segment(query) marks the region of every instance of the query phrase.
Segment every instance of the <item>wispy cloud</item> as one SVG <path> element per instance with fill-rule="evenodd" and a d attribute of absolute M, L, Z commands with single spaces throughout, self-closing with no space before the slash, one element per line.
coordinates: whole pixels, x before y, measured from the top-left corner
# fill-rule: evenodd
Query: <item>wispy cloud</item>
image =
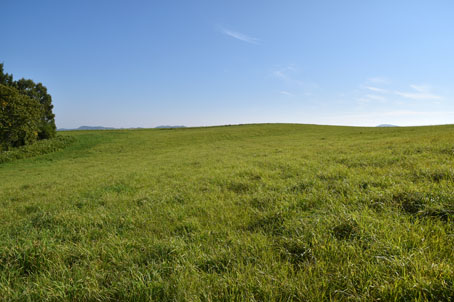
<path fill-rule="evenodd" d="M 273 76 L 285 80 L 289 80 L 290 78 L 290 77 L 289 73 L 295 71 L 295 68 L 292 66 L 286 66 L 275 70 L 272 72 Z"/>
<path fill-rule="evenodd" d="M 367 98 L 371 100 L 376 101 L 385 102 L 386 100 L 386 98 L 385 97 L 381 95 L 367 94 L 366 97 Z"/>
<path fill-rule="evenodd" d="M 377 102 L 381 102 L 383 103 L 387 101 L 387 98 L 381 95 L 369 94 L 364 95 L 364 96 L 357 99 L 358 103 L 364 103 Z"/>
<path fill-rule="evenodd" d="M 388 93 L 388 90 L 381 88 L 370 86 L 367 86 L 363 87 L 371 91 L 379 93 Z"/>
<path fill-rule="evenodd" d="M 414 84 L 410 85 L 410 87 L 417 91 L 421 92 L 425 92 L 431 89 L 431 87 L 427 85 L 417 85 Z"/>
<path fill-rule="evenodd" d="M 304 82 L 298 79 L 297 76 L 297 69 L 291 65 L 286 66 L 282 67 L 276 69 L 272 71 L 272 76 L 282 80 L 289 84 L 303 86 Z"/>
<path fill-rule="evenodd" d="M 294 96 L 292 93 L 284 90 L 279 92 L 281 93 L 280 94 L 287 96 Z"/>
<path fill-rule="evenodd" d="M 228 29 L 224 28 L 221 28 L 221 32 L 226 35 L 228 36 L 247 43 L 254 44 L 259 44 L 260 40 L 256 38 L 249 36 L 245 34 Z"/>
<path fill-rule="evenodd" d="M 408 99 L 419 100 L 432 100 L 441 99 L 442 97 L 433 93 L 431 93 L 431 89 L 430 86 L 424 85 L 410 85 L 410 87 L 414 90 L 410 91 L 395 91 L 395 94 Z"/>
<path fill-rule="evenodd" d="M 417 100 L 428 99 L 441 99 L 441 96 L 433 94 L 427 93 L 420 93 L 404 92 L 396 91 L 396 94 L 405 98 Z"/>
<path fill-rule="evenodd" d="M 384 115 L 391 116 L 402 116 L 407 115 L 412 116 L 416 116 L 439 115 L 450 115 L 454 114 L 454 112 L 446 111 L 430 111 L 432 112 L 424 111 L 416 111 L 402 110 L 398 110 L 396 111 L 392 111 L 384 113 Z"/>
<path fill-rule="evenodd" d="M 390 83 L 388 79 L 382 78 L 372 78 L 366 80 L 366 84 L 361 86 L 363 90 L 363 95 L 357 100 L 361 103 L 364 103 L 372 101 L 376 101 L 385 102 L 388 98 L 395 101 L 407 99 L 416 100 L 438 100 L 442 99 L 442 96 L 436 94 L 431 91 L 431 87 L 428 85 L 417 85 L 413 84 L 408 86 L 412 89 L 404 90 L 401 89 L 397 90 L 392 89 L 386 84 Z M 387 88 L 382 88 L 384 86 Z"/>
<path fill-rule="evenodd" d="M 454 112 L 432 111 L 433 112 L 422 111 L 400 110 L 394 110 L 396 111 L 374 112 L 367 113 L 351 114 L 343 115 L 343 117 L 350 118 L 363 118 L 382 117 L 389 116 L 387 117 L 402 116 L 417 116 L 432 115 L 453 114 Z"/>

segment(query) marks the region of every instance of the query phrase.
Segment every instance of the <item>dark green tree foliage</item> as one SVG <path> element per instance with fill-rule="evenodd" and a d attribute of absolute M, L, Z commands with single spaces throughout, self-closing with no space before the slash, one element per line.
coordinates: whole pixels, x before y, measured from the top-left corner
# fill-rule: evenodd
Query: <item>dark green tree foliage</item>
<path fill-rule="evenodd" d="M 3 63 L 0 63 L 0 84 L 2 84 L 8 86 L 12 86 L 13 84 L 13 79 L 12 75 L 4 73 L 3 68 Z"/>
<path fill-rule="evenodd" d="M 53 108 L 51 95 L 47 93 L 47 88 L 40 83 L 36 84 L 31 80 L 23 79 L 14 82 L 14 86 L 21 93 L 40 103 L 42 108 L 42 114 L 39 127 L 38 136 L 39 139 L 46 139 L 54 137 L 56 133 L 56 127 L 54 118 L 55 116 L 52 111 Z"/>
<path fill-rule="evenodd" d="M 12 75 L 3 72 L 3 64 L 0 64 L 0 86 L 2 84 L 0 98 L 0 134 L 0 145 L 2 149 L 6 149 L 10 146 L 14 147 L 30 143 L 37 139 L 46 139 L 54 137 L 56 133 L 55 116 L 52 111 L 53 108 L 51 95 L 47 93 L 47 88 L 40 83 L 35 84 L 32 80 L 24 79 L 14 81 Z"/>
<path fill-rule="evenodd" d="M 7 150 L 13 147 L 17 147 L 32 143 L 38 139 L 38 134 L 42 112 L 42 107 L 40 103 L 33 99 L 21 94 L 14 88 L 0 84 L 0 144 L 1 150 Z"/>

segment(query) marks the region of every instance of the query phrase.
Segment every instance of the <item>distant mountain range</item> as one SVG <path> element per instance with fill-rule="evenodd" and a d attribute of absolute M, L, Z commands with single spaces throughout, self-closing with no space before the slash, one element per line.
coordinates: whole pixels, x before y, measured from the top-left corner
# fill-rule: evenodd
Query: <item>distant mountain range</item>
<path fill-rule="evenodd" d="M 56 130 L 59 131 L 65 131 L 82 130 L 112 130 L 117 129 L 112 127 L 94 126 L 81 126 L 78 128 L 69 129 L 65 128 L 60 128 Z"/>
<path fill-rule="evenodd" d="M 398 127 L 400 126 L 389 124 L 381 124 L 377 126 L 375 127 Z"/>
<path fill-rule="evenodd" d="M 94 126 L 79 126 L 81 127 L 71 129 L 65 128 L 58 128 L 57 131 L 68 131 L 87 130 L 112 130 L 131 129 L 144 129 L 140 127 L 132 128 L 116 128 L 112 127 Z M 161 125 L 154 128 L 163 128 L 167 129 L 176 128 L 185 128 L 185 126 L 179 125 L 175 126 L 167 125 Z"/>
<path fill-rule="evenodd" d="M 161 125 L 154 128 L 184 128 L 187 126 L 179 125 L 174 126 L 168 125 Z"/>

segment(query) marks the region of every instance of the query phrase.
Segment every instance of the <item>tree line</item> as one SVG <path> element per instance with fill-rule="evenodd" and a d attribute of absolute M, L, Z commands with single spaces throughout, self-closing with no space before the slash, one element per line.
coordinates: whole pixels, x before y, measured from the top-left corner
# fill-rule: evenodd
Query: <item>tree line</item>
<path fill-rule="evenodd" d="M 40 83 L 36 83 L 29 79 L 24 79 L 14 80 L 12 74 L 8 74 L 4 72 L 2 63 L 0 63 L 0 150 L 9 150 L 12 148 L 33 143 L 38 140 L 55 137 L 56 133 L 55 116 L 52 110 L 53 108 L 51 95 L 47 92 L 47 88 Z"/>

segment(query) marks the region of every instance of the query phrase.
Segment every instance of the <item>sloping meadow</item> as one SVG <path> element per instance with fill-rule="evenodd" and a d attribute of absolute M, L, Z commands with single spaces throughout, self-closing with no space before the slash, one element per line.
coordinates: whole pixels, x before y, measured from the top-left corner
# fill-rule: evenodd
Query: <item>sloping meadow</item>
<path fill-rule="evenodd" d="M 326 300 L 383 301 L 452 301 L 454 297 L 454 126 L 394 128 L 369 128 L 279 124 L 264 124 L 201 128 L 59 132 L 72 143 L 47 154 L 0 164 L 0 301 L 322 301 Z"/>

